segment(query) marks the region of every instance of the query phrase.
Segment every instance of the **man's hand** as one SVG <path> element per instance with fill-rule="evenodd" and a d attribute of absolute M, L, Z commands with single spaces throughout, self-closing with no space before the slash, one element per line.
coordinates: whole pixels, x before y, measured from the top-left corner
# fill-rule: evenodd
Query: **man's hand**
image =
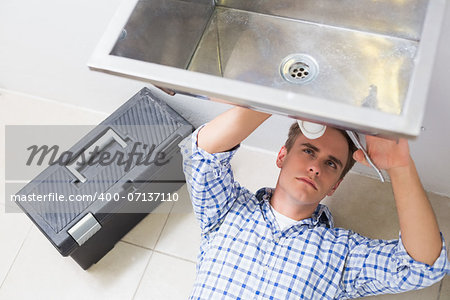
<path fill-rule="evenodd" d="M 392 168 L 409 166 L 410 162 L 410 155 L 408 141 L 405 139 L 393 140 L 370 136 L 366 136 L 367 152 L 373 162 L 378 168 L 383 169 L 389 172 Z M 370 166 L 367 161 L 362 151 L 363 150 L 356 150 L 352 157 L 358 162 L 367 166 Z"/>

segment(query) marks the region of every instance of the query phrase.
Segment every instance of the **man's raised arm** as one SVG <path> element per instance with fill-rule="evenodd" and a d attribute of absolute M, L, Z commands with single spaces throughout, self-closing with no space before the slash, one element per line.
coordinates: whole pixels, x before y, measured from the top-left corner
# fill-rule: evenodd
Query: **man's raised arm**
<path fill-rule="evenodd" d="M 268 118 L 270 117 L 270 114 L 254 111 L 250 109 L 239 107 L 235 107 L 218 116 L 201 129 L 198 134 L 198 146 L 209 153 L 223 152 L 231 149 L 242 142 L 247 137 L 261 124 Z"/>
<path fill-rule="evenodd" d="M 411 257 L 417 261 L 432 265 L 439 256 L 442 248 L 442 242 L 439 229 L 434 212 L 423 188 L 416 170 L 415 165 L 410 155 L 408 143 L 405 139 L 400 139 L 398 142 L 371 136 L 366 136 L 369 154 L 378 167 L 386 170 L 390 176 L 397 208 L 403 244 L 406 250 Z M 354 153 L 354 157 L 357 161 L 367 165 L 364 156 L 360 150 Z"/>

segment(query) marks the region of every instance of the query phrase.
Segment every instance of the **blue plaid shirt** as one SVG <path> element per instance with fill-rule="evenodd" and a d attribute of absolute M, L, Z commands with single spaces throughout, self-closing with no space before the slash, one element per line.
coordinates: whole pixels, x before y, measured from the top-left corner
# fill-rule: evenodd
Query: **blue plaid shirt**
<path fill-rule="evenodd" d="M 327 207 L 320 204 L 311 218 L 302 220 L 281 231 L 270 206 L 269 202 L 273 189 L 263 188 L 254 194 L 239 185 L 234 179 L 230 164 L 230 160 L 237 149 L 222 153 L 211 154 L 197 147 L 196 139 L 199 128 L 181 144 L 184 161 L 183 165 L 194 210 L 202 231 L 201 243 L 197 266 L 197 275 L 190 299 L 345 299 L 385 293 L 396 293 L 426 287 L 442 279 L 446 272 L 450 272 L 444 242 L 440 256 L 432 266 L 414 261 L 406 252 L 401 241 L 401 235 L 399 240 L 373 240 L 348 230 L 333 227 L 333 220 Z"/>

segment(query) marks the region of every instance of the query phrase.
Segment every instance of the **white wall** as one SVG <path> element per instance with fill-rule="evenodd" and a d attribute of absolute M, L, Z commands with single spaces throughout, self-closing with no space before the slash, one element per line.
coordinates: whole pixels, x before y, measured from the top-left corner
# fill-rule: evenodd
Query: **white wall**
<path fill-rule="evenodd" d="M 86 63 L 121 0 L 29 0 L 25 1 L 9 0 L 0 0 L 0 89 L 11 90 L 109 113 L 119 106 L 148 83 L 113 76 L 89 70 Z M 447 78 L 450 66 L 450 5 L 447 5 L 446 18 L 436 61 L 425 118 L 423 124 L 426 129 L 416 141 L 411 142 L 411 148 L 424 184 L 428 190 L 441 194 L 450 195 L 450 161 L 448 157 L 450 153 L 450 82 Z M 274 116 L 264 124 L 247 140 L 245 144 L 276 152 L 284 140 L 291 120 L 283 117 Z M 167 101 L 196 126 L 206 122 L 229 106 L 192 99 L 181 96 L 167 97 Z M 355 171 L 373 175 L 370 169 L 359 167 Z"/>

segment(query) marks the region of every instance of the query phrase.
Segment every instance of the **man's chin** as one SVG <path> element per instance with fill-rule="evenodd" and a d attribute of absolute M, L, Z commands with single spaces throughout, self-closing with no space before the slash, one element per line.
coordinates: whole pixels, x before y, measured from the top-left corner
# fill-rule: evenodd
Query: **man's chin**
<path fill-rule="evenodd" d="M 295 200 L 299 205 L 304 205 L 311 206 L 315 205 L 316 207 L 318 204 L 322 199 L 318 199 L 317 197 L 314 197 L 311 195 L 306 194 L 306 195 L 303 193 L 299 195 L 296 195 Z"/>

